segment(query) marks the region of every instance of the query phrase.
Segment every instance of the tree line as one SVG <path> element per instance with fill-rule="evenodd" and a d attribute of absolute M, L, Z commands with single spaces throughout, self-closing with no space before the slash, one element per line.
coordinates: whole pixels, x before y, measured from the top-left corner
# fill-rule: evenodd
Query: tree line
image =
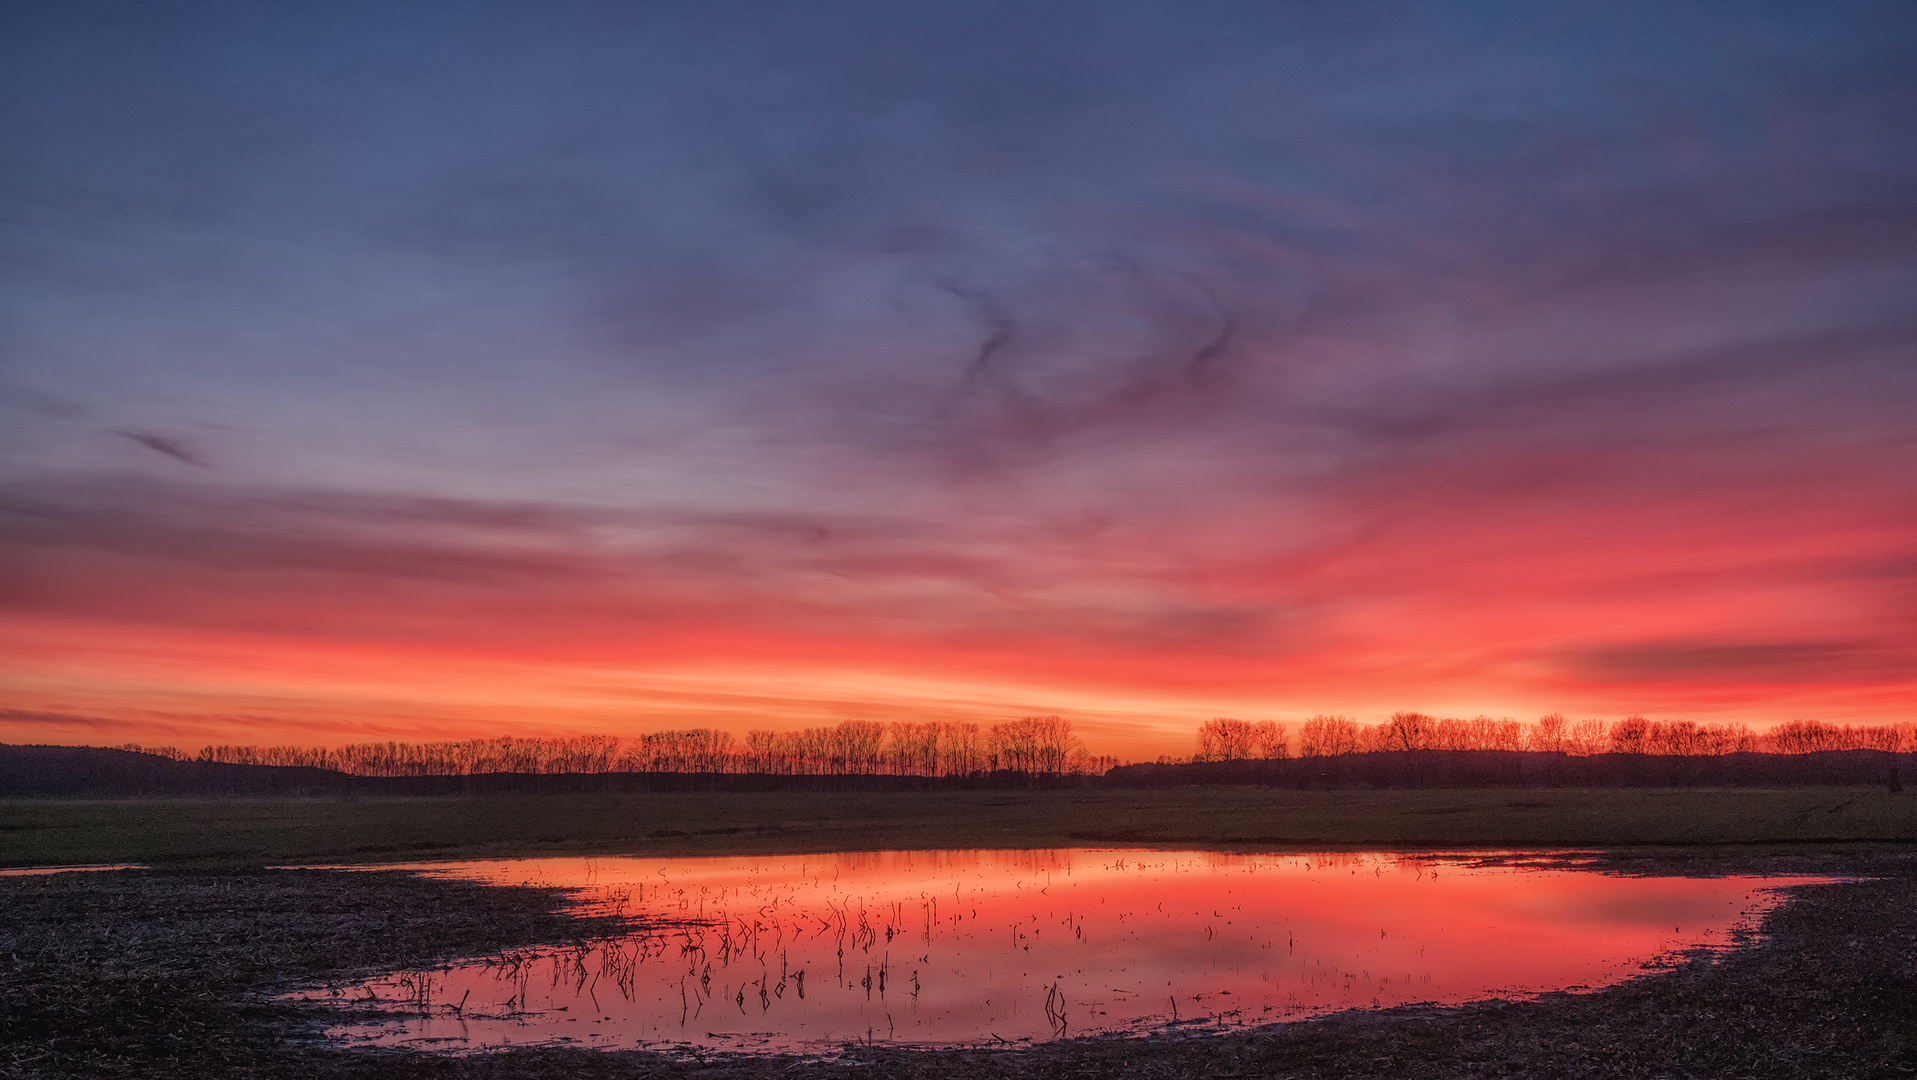
<path fill-rule="evenodd" d="M 1570 720 L 1555 712 L 1530 723 L 1481 716 L 1469 719 L 1441 718 L 1403 710 L 1382 723 L 1365 724 L 1344 716 L 1317 715 L 1299 725 L 1296 756 L 1311 758 L 1394 751 L 1437 750 L 1526 751 L 1584 756 L 1610 753 L 1667 756 L 1714 756 L 1738 753 L 1800 754 L 1846 750 L 1917 752 L 1917 724 L 1835 725 L 1812 720 L 1791 720 L 1759 734 L 1741 723 L 1701 724 L 1686 720 L 1658 721 L 1635 715 L 1611 722 L 1600 719 Z M 1216 717 L 1199 727 L 1193 763 L 1245 760 L 1276 760 L 1292 756 L 1286 724 Z"/>
<path fill-rule="evenodd" d="M 305 766 L 360 776 L 401 777 L 543 774 L 655 773 L 788 776 L 855 776 L 966 777 L 1003 771 L 1042 776 L 1101 776 L 1119 764 L 1115 757 L 1091 754 L 1062 717 L 1042 715 L 984 727 L 977 723 L 844 721 L 836 725 L 792 731 L 753 730 L 740 740 L 724 730 L 701 728 L 662 731 L 635 736 L 513 737 L 426 742 L 369 742 L 336 747 L 212 745 L 191 754 L 176 748 L 126 744 L 117 748 L 184 761 L 250 765 Z M 1324 758 L 1396 751 L 1525 751 L 1581 757 L 1609 754 L 1714 756 L 1738 753 L 1799 754 L 1844 750 L 1917 751 L 1917 723 L 1852 726 L 1797 719 L 1760 734 L 1741 724 L 1703 724 L 1632 717 L 1573 721 L 1554 713 L 1529 723 L 1508 719 L 1439 717 L 1400 711 L 1383 723 L 1365 724 L 1345 716 L 1317 715 L 1299 725 L 1294 742 L 1285 723 L 1216 718 L 1201 724 L 1191 758 L 1160 757 L 1161 764 Z"/>
<path fill-rule="evenodd" d="M 740 742 L 728 731 L 704 728 L 662 731 L 636 736 L 515 737 L 427 742 L 368 742 L 335 747 L 212 745 L 190 755 L 176 748 L 126 744 L 117 748 L 185 761 L 249 765 L 303 766 L 362 776 L 397 777 L 499 774 L 685 773 L 794 776 L 876 776 L 961 777 L 1005 771 L 1044 776 L 1101 775 L 1118 764 L 1116 757 L 1092 755 L 1060 716 L 1038 716 L 992 725 L 939 721 L 920 723 L 847 720 L 833 726 L 791 731 L 753 730 Z"/>

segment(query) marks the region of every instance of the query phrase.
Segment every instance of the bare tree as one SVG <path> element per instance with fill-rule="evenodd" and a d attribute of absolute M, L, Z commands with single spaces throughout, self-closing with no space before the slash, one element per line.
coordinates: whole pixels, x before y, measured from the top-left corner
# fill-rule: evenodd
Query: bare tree
<path fill-rule="evenodd" d="M 1361 745 L 1360 725 L 1345 716 L 1317 715 L 1304 722 L 1300 729 L 1299 752 L 1303 757 L 1325 757 L 1359 752 Z"/>
<path fill-rule="evenodd" d="M 1437 723 L 1432 717 L 1416 712 L 1401 711 L 1394 714 L 1382 728 L 1381 737 L 1384 749 L 1395 750 L 1418 750 L 1431 748 L 1435 739 Z"/>
<path fill-rule="evenodd" d="M 1021 772 L 1047 774 L 1062 774 L 1079 743 L 1072 735 L 1070 722 L 1055 716 L 1028 717 L 991 727 L 991 753 L 996 758 L 998 767 Z"/>
<path fill-rule="evenodd" d="M 1562 714 L 1552 713 L 1541 717 L 1532 725 L 1526 740 L 1526 748 L 1537 752 L 1554 753 L 1564 752 L 1569 732 L 1569 723 Z"/>
<path fill-rule="evenodd" d="M 1261 720 L 1254 723 L 1254 755 L 1259 758 L 1268 760 L 1288 758 L 1289 754 L 1289 746 L 1287 736 L 1287 725 L 1271 720 Z"/>
<path fill-rule="evenodd" d="M 1639 754 L 1648 752 L 1647 744 L 1650 731 L 1649 721 L 1645 717 L 1633 715 L 1617 722 L 1610 727 L 1610 751 L 1616 753 Z"/>
<path fill-rule="evenodd" d="M 1214 718 L 1201 725 L 1197 734 L 1198 749 L 1194 761 L 1228 761 L 1245 759 L 1252 756 L 1256 738 L 1254 726 L 1246 721 L 1229 718 Z"/>
<path fill-rule="evenodd" d="M 946 722 L 941 725 L 942 776 L 967 776 L 986 769 L 986 747 L 979 725 L 975 723 Z"/>

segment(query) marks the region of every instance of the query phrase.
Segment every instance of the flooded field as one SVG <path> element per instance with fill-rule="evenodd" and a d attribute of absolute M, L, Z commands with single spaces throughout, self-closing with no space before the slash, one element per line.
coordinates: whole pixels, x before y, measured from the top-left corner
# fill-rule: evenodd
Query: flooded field
<path fill-rule="evenodd" d="M 1075 849 L 1044 851 L 936 851 L 678 859 L 539 859 L 430 864 L 433 873 L 492 883 L 585 886 L 588 904 L 641 917 L 648 930 L 584 947 L 529 949 L 297 995 L 402 1015 L 331 1030 L 342 1042 L 467 1052 L 508 1045 L 557 1043 L 610 1048 L 692 1045 L 739 1050 L 804 1050 L 864 1041 L 930 1045 L 1005 1043 L 1176 1026 L 1237 1027 L 1361 1007 L 1465 1001 L 1607 985 L 1680 948 L 1720 944 L 1776 902 L 1774 878 L 1630 878 L 1518 865 L 1476 865 L 1476 858 L 1379 854 L 1258 855 Z"/>

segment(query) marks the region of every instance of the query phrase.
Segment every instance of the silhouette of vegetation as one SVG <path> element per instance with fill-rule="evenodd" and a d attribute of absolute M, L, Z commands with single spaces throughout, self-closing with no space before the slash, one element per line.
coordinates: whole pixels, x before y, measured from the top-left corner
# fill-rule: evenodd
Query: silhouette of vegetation
<path fill-rule="evenodd" d="M 463 776 L 502 773 L 537 775 L 611 773 L 753 774 L 779 776 L 881 776 L 962 777 L 1002 771 L 1055 776 L 1097 774 L 1117 764 L 1117 758 L 1092 756 L 1072 733 L 1069 721 L 1055 715 L 1012 720 L 983 730 L 976 723 L 843 721 L 835 726 L 784 732 L 753 730 L 740 744 L 730 732 L 714 729 L 667 730 L 628 739 L 605 735 L 534 738 L 515 737 L 422 743 L 362 743 L 333 748 L 290 746 L 213 745 L 203 749 L 191 760 L 227 764 L 309 767 L 368 777 Z M 174 747 L 148 748 L 130 744 L 117 748 L 184 761 L 187 757 Z"/>
<path fill-rule="evenodd" d="M 1447 750 L 1454 751 L 1516 751 L 1583 756 L 1608 753 L 1671 756 L 1714 756 L 1732 754 L 1803 754 L 1829 751 L 1874 750 L 1892 753 L 1917 753 L 1917 723 L 1870 726 L 1841 726 L 1796 719 L 1764 733 L 1753 732 L 1744 724 L 1698 724 L 1689 720 L 1655 721 L 1635 715 L 1610 723 L 1597 719 L 1573 722 L 1554 712 L 1528 724 L 1506 718 L 1441 719 L 1414 712 L 1398 712 L 1382 724 L 1366 725 L 1342 716 L 1315 716 L 1300 726 L 1298 757 L 1317 758 L 1387 751 Z M 1198 761 L 1225 760 L 1207 753 L 1208 732 L 1200 728 Z M 1283 752 L 1258 756 L 1284 758 Z"/>
<path fill-rule="evenodd" d="M 128 745 L 114 748 L 179 761 L 314 768 L 367 777 L 458 776 L 493 774 L 561 775 L 622 772 L 803 776 L 882 776 L 961 777 L 1003 771 L 1041 775 L 1098 775 L 1118 764 L 1116 757 L 1092 755 L 1072 732 L 1070 722 L 1055 715 L 1018 719 L 982 730 L 978 723 L 844 721 L 834 726 L 791 731 L 750 730 L 742 743 L 719 729 L 668 730 L 626 739 L 614 736 L 514 737 L 420 743 L 361 743 L 338 747 L 211 745 L 190 756 L 177 748 Z M 1917 753 L 1917 723 L 1849 727 L 1799 719 L 1758 734 L 1743 724 L 1698 724 L 1688 720 L 1654 721 L 1635 715 L 1613 722 L 1594 719 L 1573 722 L 1554 712 L 1528 724 L 1507 718 L 1443 718 L 1402 710 L 1383 723 L 1368 725 L 1337 715 L 1315 715 L 1299 727 L 1296 757 L 1313 758 L 1393 751 L 1517 751 L 1584 756 L 1608 753 L 1671 756 L 1709 756 L 1742 753 L 1801 754 L 1848 750 Z M 1189 759 L 1160 758 L 1164 764 L 1286 759 L 1293 756 L 1287 724 L 1216 717 L 1199 726 L 1196 751 Z"/>
<path fill-rule="evenodd" d="M 982 728 L 974 723 L 850 721 L 798 731 L 750 731 L 742 742 L 717 729 L 668 730 L 626 739 L 607 735 L 353 744 L 340 747 L 213 745 L 190 755 L 174 746 L 98 748 L 0 745 L 0 796 L 215 794 L 305 794 L 332 791 L 422 795 L 591 790 L 920 790 L 929 788 L 1257 783 L 1284 786 L 1581 786 L 1885 784 L 1895 790 L 1917 761 L 1917 725 L 1842 726 L 1797 719 L 1760 734 L 1741 724 L 1702 724 L 1632 716 L 1613 722 L 1549 714 L 1532 723 L 1485 717 L 1457 719 L 1404 711 L 1377 725 L 1334 715 L 1316 715 L 1299 726 L 1295 751 L 1285 723 L 1215 718 L 1200 725 L 1191 757 L 1163 757 L 1154 765 L 1120 766 L 1116 757 L 1091 754 L 1061 716 L 1028 717 Z"/>
<path fill-rule="evenodd" d="M 1758 734 L 1742 724 L 1699 724 L 1688 720 L 1658 721 L 1635 715 L 1610 723 L 1596 718 L 1573 722 L 1555 712 L 1528 724 L 1507 718 L 1443 718 L 1402 710 L 1379 724 L 1363 724 L 1342 715 L 1317 715 L 1300 725 L 1296 757 L 1290 755 L 1282 725 L 1214 718 L 1198 728 L 1196 753 L 1188 759 L 1162 758 L 1155 764 L 1121 766 L 1104 775 L 1107 784 L 1153 786 L 1201 783 L 1247 783 L 1292 787 L 1450 787 L 1882 784 L 1899 791 L 1903 773 L 1917 764 L 1917 724 L 1841 726 L 1799 719 Z"/>
<path fill-rule="evenodd" d="M 1288 757 L 1286 726 L 1270 720 L 1251 722 L 1228 718 L 1215 718 L 1202 725 L 1198 734 L 1199 749 L 1194 761 L 1227 761 L 1251 759 L 1271 760 Z"/>
<path fill-rule="evenodd" d="M 1530 788 L 1883 786 L 1894 792 L 1901 789 L 1900 778 L 1917 769 L 1917 754 L 1864 750 L 1840 750 L 1798 754 L 1734 753 L 1705 756 L 1610 753 L 1579 755 L 1517 751 L 1425 749 L 1384 750 L 1319 757 L 1259 760 L 1170 762 L 1118 766 L 1097 781 L 1102 787 L 1166 787 L 1219 784 L 1291 788 Z"/>

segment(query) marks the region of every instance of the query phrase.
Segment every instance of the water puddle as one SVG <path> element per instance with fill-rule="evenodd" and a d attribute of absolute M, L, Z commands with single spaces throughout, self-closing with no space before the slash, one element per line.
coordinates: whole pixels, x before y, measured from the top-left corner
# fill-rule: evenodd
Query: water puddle
<path fill-rule="evenodd" d="M 329 1034 L 346 1043 L 469 1052 L 510 1045 L 559 1044 L 614 1048 L 692 1046 L 738 1050 L 817 1050 L 855 1042 L 943 1045 L 1020 1042 L 1163 1027 L 1238 1027 L 1354 1008 L 1466 1001 L 1608 985 L 1686 947 L 1721 945 L 1778 901 L 1773 887 L 1809 878 L 1626 878 L 1566 869 L 1478 865 L 1476 858 L 1364 854 L 1251 855 L 1071 849 L 1047 851 L 935 851 L 677 859 L 542 859 L 426 864 L 431 872 L 473 881 L 584 886 L 587 905 L 641 916 L 651 929 L 579 948 L 535 948 L 296 994 L 383 1019 L 339 1024 Z"/>

